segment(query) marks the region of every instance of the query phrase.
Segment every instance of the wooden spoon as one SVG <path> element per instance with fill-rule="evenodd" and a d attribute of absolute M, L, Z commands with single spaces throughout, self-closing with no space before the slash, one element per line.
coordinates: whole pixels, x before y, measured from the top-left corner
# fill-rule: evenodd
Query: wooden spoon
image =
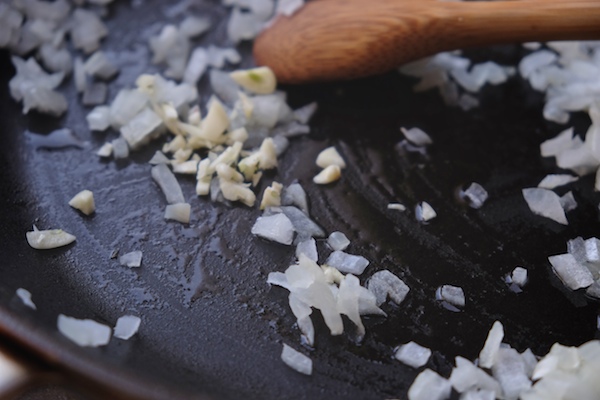
<path fill-rule="evenodd" d="M 386 72 L 406 62 L 444 51 L 495 44 L 534 41 L 600 39 L 600 0 L 526 0 L 459 2 L 428 0 L 319 0 L 308 3 L 291 17 L 280 17 L 256 39 L 254 46 L 254 54 L 257 64 L 271 67 L 280 82 L 293 83 L 351 79 Z"/>

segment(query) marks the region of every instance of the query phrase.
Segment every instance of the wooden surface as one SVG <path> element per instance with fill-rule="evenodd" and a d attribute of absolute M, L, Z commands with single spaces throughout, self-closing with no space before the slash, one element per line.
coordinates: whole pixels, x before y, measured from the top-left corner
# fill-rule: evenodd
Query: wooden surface
<path fill-rule="evenodd" d="M 386 72 L 406 62 L 442 51 L 504 43 L 557 40 L 600 39 L 600 0 L 524 0 L 481 2 L 447 2 L 427 0 L 319 0 L 307 4 L 291 17 L 281 17 L 255 40 L 254 53 L 257 64 L 271 66 L 280 82 L 292 83 L 349 79 Z"/>

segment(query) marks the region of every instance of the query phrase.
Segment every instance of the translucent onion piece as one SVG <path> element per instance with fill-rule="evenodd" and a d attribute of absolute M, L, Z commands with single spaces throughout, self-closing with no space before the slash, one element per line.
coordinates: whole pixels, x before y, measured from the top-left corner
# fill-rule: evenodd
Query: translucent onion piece
<path fill-rule="evenodd" d="M 172 204 L 181 203 L 185 203 L 185 201 L 181 188 L 174 175 L 165 164 L 160 164 L 153 167 L 151 171 L 152 176 L 166 197 L 167 203 Z"/>
<path fill-rule="evenodd" d="M 34 310 L 38 309 L 32 300 L 32 295 L 28 290 L 21 288 L 16 289 L 16 294 L 25 305 L 30 308 Z"/>
<path fill-rule="evenodd" d="M 412 341 L 400 346 L 395 350 L 394 357 L 395 358 L 405 364 L 414 368 L 419 368 L 426 364 L 432 354 L 431 350 L 416 343 Z"/>
<path fill-rule="evenodd" d="M 65 336 L 80 346 L 95 347 L 106 345 L 110 340 L 112 331 L 110 327 L 99 323 L 90 319 L 78 319 L 59 314 L 57 324 L 58 330 Z"/>
<path fill-rule="evenodd" d="M 124 266 L 126 266 L 132 268 L 137 268 L 141 266 L 141 264 L 143 253 L 140 251 L 134 251 L 127 253 L 119 257 L 119 263 Z"/>
<path fill-rule="evenodd" d="M 140 317 L 130 315 L 126 315 L 119 318 L 114 329 L 114 337 L 125 340 L 127 340 L 134 336 L 138 331 L 141 321 Z"/>
<path fill-rule="evenodd" d="M 369 264 L 368 260 L 361 256 L 352 255 L 341 251 L 334 251 L 329 257 L 326 262 L 326 264 L 335 268 L 342 272 L 347 273 L 351 273 L 357 275 L 361 275 Z"/>
<path fill-rule="evenodd" d="M 564 210 L 561 204 L 559 196 L 557 194 L 550 190 L 539 188 L 527 188 L 522 190 L 523 195 L 530 209 L 533 213 L 553 220 L 564 225 L 568 225 Z"/>
<path fill-rule="evenodd" d="M 281 358 L 283 362 L 291 368 L 302 374 L 308 375 L 312 375 L 312 360 L 308 357 L 301 353 L 295 350 L 286 344 L 283 344 L 283 349 L 281 354 Z"/>
<path fill-rule="evenodd" d="M 259 217 L 251 229 L 251 233 L 255 235 L 271 241 L 274 241 L 283 244 L 288 245 L 292 244 L 294 235 L 294 227 L 288 217 L 283 214 L 277 214 L 264 217 Z"/>
<path fill-rule="evenodd" d="M 410 290 L 408 286 L 398 277 L 389 271 L 387 270 L 381 270 L 372 275 L 367 284 L 368 290 L 372 292 L 375 295 L 377 307 L 385 302 L 388 297 L 395 303 L 399 304 L 403 301 Z"/>
<path fill-rule="evenodd" d="M 452 388 L 450 382 L 439 375 L 435 372 L 429 369 L 425 369 L 418 375 L 411 386 L 408 391 L 408 400 L 443 400 L 449 398 Z"/>
<path fill-rule="evenodd" d="M 592 274 L 586 267 L 582 265 L 570 254 L 562 254 L 549 257 L 548 258 L 552 266 L 554 271 L 564 284 L 571 290 L 576 290 L 590 286 L 594 281 Z"/>
<path fill-rule="evenodd" d="M 483 368 L 491 368 L 495 361 L 502 341 L 504 336 L 504 332 L 502 324 L 498 321 L 495 321 L 490 330 L 484 345 L 479 355 L 479 366 Z"/>

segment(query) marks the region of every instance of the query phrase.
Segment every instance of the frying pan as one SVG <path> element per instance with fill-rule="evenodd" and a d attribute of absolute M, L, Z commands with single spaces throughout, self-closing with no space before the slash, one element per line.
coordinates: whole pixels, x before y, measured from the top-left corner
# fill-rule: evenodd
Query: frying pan
<path fill-rule="evenodd" d="M 115 132 L 89 133 L 85 123 L 85 113 L 70 82 L 63 86 L 71 102 L 68 114 L 60 120 L 32 113 L 25 117 L 5 89 L 13 71 L 7 53 L 0 53 L 0 124 L 3 132 L 0 163 L 0 214 L 0 330 L 4 347 L 33 362 L 37 371 L 105 398 L 194 399 L 348 399 L 403 398 L 419 371 L 392 360 L 394 346 L 413 340 L 434 352 L 427 366 L 447 376 L 456 354 L 475 359 L 494 320 L 505 324 L 505 341 L 520 351 L 530 347 L 536 354 L 545 354 L 554 342 L 577 346 L 597 336 L 598 306 L 580 294 L 567 292 L 551 271 L 546 256 L 565 252 L 567 239 L 598 235 L 598 194 L 593 192 L 593 177 L 584 177 L 570 187 L 580 206 L 569 214 L 570 225 L 564 227 L 532 214 L 520 194 L 523 187 L 534 187 L 545 174 L 558 171 L 551 161 L 539 158 L 539 142 L 556 135 L 563 127 L 542 120 L 543 97 L 518 78 L 498 87 L 485 87 L 480 94 L 481 106 L 468 112 L 444 106 L 437 93 L 413 94 L 412 80 L 393 73 L 359 81 L 286 88 L 292 107 L 318 100 L 320 108 L 311 125 L 311 136 L 294 139 L 276 171 L 266 176 L 257 193 L 274 179 L 287 185 L 297 179 L 308 192 L 312 218 L 328 232 L 343 231 L 352 241 L 348 250 L 372 261 L 361 280 L 381 269 L 388 269 L 402 278 L 412 290 L 402 305 L 384 304 L 388 318 L 365 317 L 367 335 L 362 343 L 355 343 L 351 323 L 345 320 L 348 333 L 332 338 L 317 311 L 315 348 L 302 347 L 294 318 L 287 305 L 287 291 L 265 284 L 268 272 L 285 270 L 294 260 L 294 249 L 258 239 L 248 233 L 260 212 L 255 208 L 211 202 L 194 194 L 194 181 L 180 178 L 185 196 L 192 206 L 192 223 L 184 225 L 163 220 L 165 200 L 150 176 L 149 160 L 161 141 L 135 153 L 125 162 L 100 161 L 93 152 L 104 142 L 117 136 Z M 155 72 L 143 47 L 158 22 L 177 21 L 177 5 L 150 0 L 139 2 L 117 2 L 109 7 L 109 36 L 102 48 L 114 52 L 125 65 L 110 89 L 110 98 L 142 72 Z M 105 348 L 79 348 L 56 331 L 57 314 L 92 319 L 113 326 L 120 315 L 133 314 L 142 318 L 139 334 L 127 342 L 113 338 Z M 313 161 L 320 150 L 334 144 L 348 161 L 341 182 L 318 187 L 310 180 L 318 171 Z M 34 223 L 41 229 L 62 228 L 78 237 L 74 245 L 46 252 L 29 248 L 24 236 Z M 225 46 L 226 10 L 217 1 L 192 1 L 191 10 L 211 16 L 213 30 L 198 43 Z M 399 126 L 419 126 L 435 139 L 426 155 L 403 153 L 395 146 L 401 139 Z M 312 357 L 315 372 L 309 377 L 298 374 L 279 361 L 283 342 Z M 525 53 L 519 46 L 504 46 L 467 53 L 474 60 L 515 64 Z M 463 287 L 467 304 L 462 312 L 452 312 L 435 301 L 435 289 L 444 283 Z M 491 195 L 484 207 L 475 211 L 456 199 L 456 190 L 474 181 L 483 185 Z M 94 191 L 98 211 L 91 217 L 84 217 L 67 205 L 68 199 L 84 188 Z M 529 269 L 529 283 L 520 294 L 510 289 L 502 279 L 518 264 Z M 114 252 L 144 251 L 141 269 L 121 267 L 110 255 Z M 425 199 L 439 214 L 429 225 L 418 224 L 411 207 Z M 64 148 L 47 134 L 65 125 L 79 138 Z M 14 296 L 18 287 L 29 289 L 39 310 L 26 309 Z M 580 135 L 589 123 L 583 115 L 574 115 L 573 124 Z M 409 205 L 406 213 L 385 209 L 390 201 Z M 202 103 L 209 99 L 206 77 L 199 85 Z M 242 46 L 243 66 L 251 66 L 250 47 Z M 322 258 L 328 255 L 323 242 L 319 243 Z"/>

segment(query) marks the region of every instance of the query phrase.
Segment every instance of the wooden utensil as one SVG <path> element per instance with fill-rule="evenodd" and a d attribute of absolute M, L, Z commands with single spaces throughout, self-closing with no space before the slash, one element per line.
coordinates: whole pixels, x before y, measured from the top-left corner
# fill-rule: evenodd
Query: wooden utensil
<path fill-rule="evenodd" d="M 254 56 L 257 64 L 270 66 L 281 83 L 304 83 L 317 81 L 342 80 L 372 75 L 388 71 L 406 62 L 442 51 L 504 43 L 535 41 L 600 39 L 600 0 L 525 0 L 460 2 L 429 0 L 319 0 L 308 3 L 291 17 L 280 17 L 256 39 L 254 46 Z"/>

